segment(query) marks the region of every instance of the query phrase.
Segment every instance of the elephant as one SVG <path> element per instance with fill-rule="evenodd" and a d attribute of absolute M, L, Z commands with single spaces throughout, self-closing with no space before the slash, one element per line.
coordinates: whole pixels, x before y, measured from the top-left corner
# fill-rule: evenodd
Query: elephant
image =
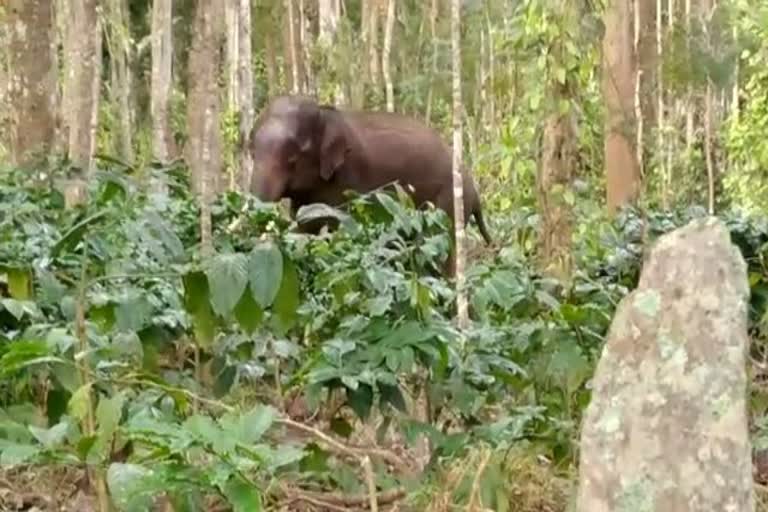
<path fill-rule="evenodd" d="M 268 203 L 289 197 L 294 214 L 303 205 L 317 203 L 338 206 L 346 200 L 345 191 L 365 193 L 396 182 L 409 192 L 418 208 L 429 202 L 442 209 L 453 219 L 452 152 L 436 131 L 414 118 L 389 112 L 347 110 L 321 104 L 308 96 L 285 95 L 273 98 L 254 125 L 249 138 L 249 147 L 254 163 L 254 177 L 250 192 Z M 474 218 L 481 234 L 487 244 L 493 243 L 483 217 L 479 196 L 474 183 L 466 168 L 462 165 L 465 219 Z"/>

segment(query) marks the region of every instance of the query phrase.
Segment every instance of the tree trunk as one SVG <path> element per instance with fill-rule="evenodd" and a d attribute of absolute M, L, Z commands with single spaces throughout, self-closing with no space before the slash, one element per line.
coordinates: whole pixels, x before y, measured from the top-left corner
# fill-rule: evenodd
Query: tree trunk
<path fill-rule="evenodd" d="M 665 118 L 664 81 L 662 66 L 664 53 L 663 38 L 664 27 L 662 19 L 663 9 L 663 0 L 656 0 L 656 32 L 657 76 L 657 89 L 656 93 L 657 99 L 657 132 L 656 149 L 661 185 L 661 197 L 662 209 L 669 209 L 669 179 L 668 170 L 666 164 L 666 147 L 664 133 L 666 126 Z"/>
<path fill-rule="evenodd" d="M 92 168 L 92 159 L 95 149 L 98 121 L 101 63 L 101 49 L 102 37 L 101 24 L 97 11 L 98 0 L 71 0 L 68 4 L 67 37 L 67 46 L 69 51 L 65 61 L 66 75 L 65 97 L 64 102 L 67 108 L 68 146 L 69 156 L 72 163 L 89 173 Z"/>
<path fill-rule="evenodd" d="M 172 87 L 173 55 L 172 22 L 173 0 L 153 0 L 151 27 L 152 33 L 152 40 L 151 51 L 152 55 L 150 108 L 152 120 L 152 139 L 153 155 L 155 159 L 163 163 L 168 162 L 176 152 L 174 140 L 171 132 L 169 120 L 170 100 Z"/>
<path fill-rule="evenodd" d="M 309 22 L 307 16 L 305 0 L 299 0 L 298 13 L 299 37 L 298 43 L 301 50 L 301 54 L 303 84 L 303 91 L 308 94 L 317 94 L 317 91 L 313 74 L 311 54 L 311 48 L 307 33 L 307 27 Z"/>
<path fill-rule="evenodd" d="M 379 90 L 380 84 L 380 71 L 379 67 L 380 62 L 378 46 L 379 42 L 379 20 L 381 8 L 379 4 L 381 0 L 369 0 L 369 34 L 370 40 L 369 49 L 369 61 L 371 82 L 375 89 Z"/>
<path fill-rule="evenodd" d="M 607 205 L 609 212 L 613 213 L 619 208 L 635 201 L 640 191 L 640 174 L 634 146 L 636 123 L 633 106 L 635 93 L 636 63 L 633 47 L 631 0 L 610 0 L 605 12 L 605 32 L 603 40 L 603 67 L 602 86 L 605 105 L 605 136 L 604 147 L 607 184 Z"/>
<path fill-rule="evenodd" d="M 240 182 L 241 190 L 245 191 L 250 190 L 253 170 L 253 163 L 250 151 L 242 149 L 247 147 L 248 136 L 254 120 L 252 55 L 251 32 L 252 21 L 251 16 L 251 0 L 239 0 L 239 64 L 238 68 L 239 94 L 239 133 L 240 149 L 239 154 Z"/>
<path fill-rule="evenodd" d="M 461 21 L 460 0 L 451 0 L 451 37 L 452 59 L 453 134 L 452 161 L 453 185 L 453 204 L 455 239 L 455 261 L 452 265 L 455 271 L 457 295 L 457 319 L 460 330 L 469 326 L 468 304 L 465 287 L 465 258 L 466 240 L 464 202 L 464 183 L 462 169 L 463 146 L 462 133 L 462 115 L 463 111 L 461 73 L 460 23 Z"/>
<path fill-rule="evenodd" d="M 299 67 L 298 59 L 300 53 L 297 49 L 298 37 L 296 29 L 294 6 L 293 0 L 284 0 L 286 13 L 286 22 L 289 28 L 285 33 L 287 40 L 285 43 L 286 47 L 285 57 L 286 61 L 290 67 L 290 74 L 286 73 L 289 77 L 290 87 L 291 94 L 299 94 L 302 90 L 300 86 Z"/>
<path fill-rule="evenodd" d="M 54 118 L 54 110 L 56 91 L 56 71 L 53 65 L 52 44 L 54 32 L 52 1 L 48 0 L 11 0 L 8 6 L 9 48 L 9 61 L 8 104 L 10 108 L 10 139 L 11 161 L 16 165 L 26 165 L 45 155 L 52 145 L 55 125 Z"/>
<path fill-rule="evenodd" d="M 268 94 L 271 96 L 276 95 L 279 90 L 277 76 L 276 52 L 274 42 L 274 36 L 266 31 L 264 35 L 265 53 L 265 62 L 267 78 Z"/>
<path fill-rule="evenodd" d="M 563 279 L 567 278 L 571 271 L 571 242 L 573 218 L 568 199 L 573 177 L 572 172 L 575 166 L 575 131 L 570 113 L 557 112 L 550 114 L 545 123 L 543 134 L 542 156 L 537 179 L 537 192 L 541 222 L 539 245 L 539 258 L 542 268 L 546 274 Z M 559 90 L 556 97 L 562 98 L 565 94 L 565 90 Z"/>
<path fill-rule="evenodd" d="M 387 14 L 385 32 L 384 47 L 382 55 L 382 71 L 384 76 L 386 91 L 386 103 L 388 112 L 394 112 L 394 97 L 393 86 L 390 62 L 391 51 L 396 9 L 396 0 L 388 0 L 387 9 Z"/>
<path fill-rule="evenodd" d="M 692 149 L 695 136 L 694 120 L 696 104 L 691 85 L 689 84 L 687 88 L 686 101 L 686 149 L 689 155 Z M 685 0 L 685 9 L 686 43 L 688 50 L 688 55 L 691 55 L 691 34 L 692 26 L 691 22 L 692 12 L 692 5 L 691 0 Z"/>
<path fill-rule="evenodd" d="M 340 10 L 340 4 L 338 0 L 318 0 L 318 44 L 327 53 L 333 53 L 335 40 L 341 15 Z M 335 69 L 337 78 L 336 79 L 334 94 L 334 102 L 337 106 L 341 106 L 346 103 L 346 99 L 342 85 L 343 80 L 340 75 L 342 70 Z M 334 63 L 337 60 L 333 59 Z"/>
<path fill-rule="evenodd" d="M 430 17 L 430 32 L 432 40 L 432 54 L 430 74 L 430 81 L 427 95 L 426 116 L 426 121 L 429 125 L 431 121 L 432 107 L 434 91 L 434 84 L 437 79 L 438 69 L 438 52 L 439 50 L 437 36 L 437 19 L 439 12 L 439 7 L 438 0 L 431 0 Z"/>
<path fill-rule="evenodd" d="M 114 0 L 107 3 L 109 14 L 108 46 L 110 54 L 110 92 L 113 105 L 116 109 L 119 126 L 115 149 L 118 155 L 125 160 L 133 161 L 133 152 L 132 133 L 134 129 L 132 116 L 133 112 L 131 105 L 132 75 L 131 70 L 131 46 L 130 20 L 124 0 Z"/>
<path fill-rule="evenodd" d="M 218 0 L 199 0 L 195 11 L 188 68 L 189 78 L 187 106 L 187 115 L 188 139 L 185 151 L 191 172 L 194 191 L 201 195 L 202 204 L 209 205 L 210 199 L 218 188 L 218 179 L 222 168 L 221 139 L 218 124 L 220 109 L 219 89 L 217 83 L 220 67 L 219 49 L 222 42 L 223 6 Z"/>

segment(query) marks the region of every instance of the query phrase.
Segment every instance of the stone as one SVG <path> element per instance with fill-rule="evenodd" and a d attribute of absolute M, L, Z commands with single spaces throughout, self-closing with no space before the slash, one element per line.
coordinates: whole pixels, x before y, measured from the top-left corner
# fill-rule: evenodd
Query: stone
<path fill-rule="evenodd" d="M 585 412 L 581 435 L 577 511 L 582 512 L 697 512 L 703 511 L 748 512 L 755 511 L 747 407 L 747 312 L 749 297 L 746 264 L 722 222 L 714 218 L 699 219 L 658 239 L 644 264 L 638 288 L 623 299 L 618 307 L 593 380 L 592 399 Z"/>

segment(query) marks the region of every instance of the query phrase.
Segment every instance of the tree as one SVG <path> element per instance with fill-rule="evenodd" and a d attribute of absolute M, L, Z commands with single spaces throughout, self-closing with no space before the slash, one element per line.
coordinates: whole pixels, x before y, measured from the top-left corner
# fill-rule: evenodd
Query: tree
<path fill-rule="evenodd" d="M 633 19 L 631 5 L 631 0 L 610 0 L 605 10 L 604 19 L 602 87 L 605 106 L 605 130 L 604 153 L 607 184 L 607 205 L 609 212 L 614 212 L 619 208 L 635 201 L 640 191 L 640 175 L 635 146 L 636 121 L 634 111 L 636 68 L 636 58 L 633 47 Z"/>
<path fill-rule="evenodd" d="M 215 0 L 199 0 L 195 12 L 193 24 L 193 36 L 188 65 L 189 83 L 187 106 L 187 124 L 189 136 L 185 151 L 192 175 L 193 188 L 201 196 L 203 204 L 208 204 L 210 198 L 218 186 L 217 180 L 222 169 L 221 138 L 218 124 L 220 109 L 219 90 L 217 80 L 220 67 L 219 49 L 222 42 L 222 33 L 223 15 L 221 2 Z"/>
<path fill-rule="evenodd" d="M 384 77 L 386 90 L 386 99 L 387 111 L 394 112 L 394 95 L 390 61 L 392 46 L 396 7 L 396 0 L 388 0 L 387 7 L 387 13 L 385 33 L 384 46 L 382 54 L 382 72 Z"/>
<path fill-rule="evenodd" d="M 152 8 L 151 33 L 152 39 L 151 51 L 152 55 L 150 107 L 152 122 L 152 146 L 154 158 L 161 162 L 167 162 L 175 152 L 174 140 L 170 129 L 169 118 L 170 99 L 173 73 L 173 49 L 172 26 L 173 0 L 154 0 Z"/>
<path fill-rule="evenodd" d="M 461 70 L 460 25 L 461 21 L 460 10 L 461 4 L 460 0 L 451 0 L 451 38 L 452 60 L 453 135 L 452 156 L 455 244 L 455 270 L 457 294 L 457 316 L 459 328 L 466 328 L 469 322 L 468 305 L 465 287 L 465 260 L 466 240 L 464 202 L 464 183 L 462 169 L 463 150 L 462 131 L 463 105 L 461 91 Z"/>
<path fill-rule="evenodd" d="M 56 92 L 56 77 L 51 48 L 54 28 L 53 17 L 53 6 L 51 0 L 11 0 L 8 6 L 9 48 L 9 72 L 8 102 L 11 112 L 10 140 L 11 158 L 15 164 L 25 164 L 40 153 L 44 153 L 52 146 L 54 131 L 54 103 Z"/>
<path fill-rule="evenodd" d="M 130 20 L 126 0 L 113 0 L 106 3 L 108 12 L 107 35 L 107 42 L 110 58 L 110 99 L 118 121 L 117 136 L 115 151 L 122 158 L 129 161 L 133 159 L 133 151 L 132 134 L 134 130 L 133 123 L 134 110 L 131 104 L 132 79 L 131 62 L 132 58 Z"/>
<path fill-rule="evenodd" d="M 67 30 L 64 41 L 65 53 L 65 81 L 63 102 L 66 109 L 65 120 L 68 137 L 68 151 L 71 161 L 86 172 L 90 172 L 95 148 L 98 125 L 98 114 L 100 94 L 102 61 L 101 57 L 102 37 L 101 22 L 97 12 L 98 0 L 72 0 L 62 3 L 68 6 L 67 17 Z"/>
<path fill-rule="evenodd" d="M 253 81 L 251 35 L 251 5 L 250 0 L 238 0 L 239 4 L 239 33 L 238 37 L 239 51 L 238 71 L 237 76 L 239 84 L 238 90 L 239 94 L 238 102 L 239 106 L 239 146 L 242 148 L 247 146 L 247 141 L 254 118 L 253 93 Z M 249 190 L 253 171 L 253 164 L 250 151 L 240 151 L 239 156 L 240 183 L 242 190 Z"/>

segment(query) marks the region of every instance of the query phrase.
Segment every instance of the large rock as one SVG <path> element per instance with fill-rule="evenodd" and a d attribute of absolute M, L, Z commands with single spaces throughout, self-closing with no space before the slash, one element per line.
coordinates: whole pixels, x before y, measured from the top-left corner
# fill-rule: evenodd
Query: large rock
<path fill-rule="evenodd" d="M 712 218 L 693 222 L 659 239 L 643 268 L 638 288 L 619 304 L 594 380 L 592 400 L 585 414 L 580 447 L 580 473 L 577 506 L 578 512 L 750 512 L 754 510 L 750 449 L 747 422 L 747 309 L 749 294 L 745 262 L 722 223 Z"/>

